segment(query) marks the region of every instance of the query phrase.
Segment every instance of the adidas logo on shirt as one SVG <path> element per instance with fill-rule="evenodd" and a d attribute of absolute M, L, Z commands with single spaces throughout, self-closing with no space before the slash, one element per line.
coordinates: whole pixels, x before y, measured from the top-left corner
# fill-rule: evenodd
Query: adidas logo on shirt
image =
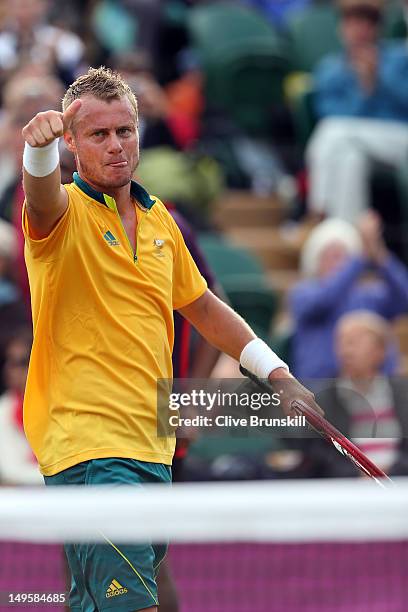
<path fill-rule="evenodd" d="M 113 579 L 110 585 L 107 590 L 106 594 L 106 598 L 109 598 L 118 596 L 126 594 L 128 591 L 128 589 L 122 586 L 117 580 Z"/>
<path fill-rule="evenodd" d="M 120 241 L 116 239 L 116 237 L 108 230 L 103 236 L 110 246 L 118 246 L 120 245 Z"/>

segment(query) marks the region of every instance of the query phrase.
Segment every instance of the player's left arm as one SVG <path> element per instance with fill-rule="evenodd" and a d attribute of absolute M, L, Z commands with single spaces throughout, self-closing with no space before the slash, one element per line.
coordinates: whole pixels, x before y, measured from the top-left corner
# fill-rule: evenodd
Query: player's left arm
<path fill-rule="evenodd" d="M 197 330 L 208 342 L 235 359 L 242 362 L 242 352 L 251 342 L 257 339 L 256 335 L 244 319 L 218 298 L 208 289 L 201 297 L 178 310 Z M 291 403 L 295 400 L 302 400 L 317 411 L 322 412 L 314 400 L 314 395 L 293 377 L 287 367 L 275 367 L 266 375 L 272 384 L 279 382 L 280 391 L 283 387 L 282 407 L 288 415 L 291 411 Z M 267 354 L 264 359 L 268 360 Z"/>

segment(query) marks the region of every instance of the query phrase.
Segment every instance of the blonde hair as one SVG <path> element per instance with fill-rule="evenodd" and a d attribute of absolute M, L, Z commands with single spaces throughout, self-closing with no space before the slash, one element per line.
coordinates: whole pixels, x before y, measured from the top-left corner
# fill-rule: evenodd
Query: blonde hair
<path fill-rule="evenodd" d="M 357 310 L 344 314 L 338 321 L 336 327 L 336 332 L 339 333 L 339 331 L 350 324 L 354 325 L 356 324 L 365 330 L 370 332 L 375 335 L 378 341 L 385 347 L 389 344 L 393 336 L 392 330 L 390 325 L 386 319 L 374 312 L 361 309 L 363 310 Z"/>
<path fill-rule="evenodd" d="M 73 101 L 87 95 L 92 96 L 100 100 L 108 101 L 126 96 L 129 100 L 135 112 L 136 118 L 138 113 L 138 107 L 136 98 L 130 87 L 119 73 L 103 66 L 97 68 L 90 68 L 86 74 L 82 75 L 74 82 L 70 85 L 66 92 L 62 102 L 64 112 Z"/>

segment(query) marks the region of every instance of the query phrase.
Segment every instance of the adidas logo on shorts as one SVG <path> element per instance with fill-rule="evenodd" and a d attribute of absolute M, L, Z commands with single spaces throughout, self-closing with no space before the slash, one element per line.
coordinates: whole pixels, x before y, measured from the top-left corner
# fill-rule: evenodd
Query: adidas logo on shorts
<path fill-rule="evenodd" d="M 128 589 L 122 586 L 117 580 L 113 579 L 110 585 L 107 590 L 106 594 L 106 598 L 111 598 L 117 596 L 126 594 L 128 591 Z"/>

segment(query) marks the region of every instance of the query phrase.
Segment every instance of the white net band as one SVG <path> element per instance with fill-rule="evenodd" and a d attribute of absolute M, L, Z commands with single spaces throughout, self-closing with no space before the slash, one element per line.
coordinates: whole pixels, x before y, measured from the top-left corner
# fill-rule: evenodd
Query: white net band
<path fill-rule="evenodd" d="M 408 538 L 408 479 L 398 479 L 394 487 L 382 489 L 369 480 L 357 479 L 353 481 L 306 481 L 247 483 L 188 484 L 147 486 L 142 489 L 134 487 L 60 487 L 29 489 L 0 489 L 0 540 L 43 542 L 98 541 L 107 536 L 119 542 L 155 541 L 170 540 L 174 542 L 237 542 L 241 541 L 292 542 L 352 540 L 357 541 L 399 540 Z"/>

